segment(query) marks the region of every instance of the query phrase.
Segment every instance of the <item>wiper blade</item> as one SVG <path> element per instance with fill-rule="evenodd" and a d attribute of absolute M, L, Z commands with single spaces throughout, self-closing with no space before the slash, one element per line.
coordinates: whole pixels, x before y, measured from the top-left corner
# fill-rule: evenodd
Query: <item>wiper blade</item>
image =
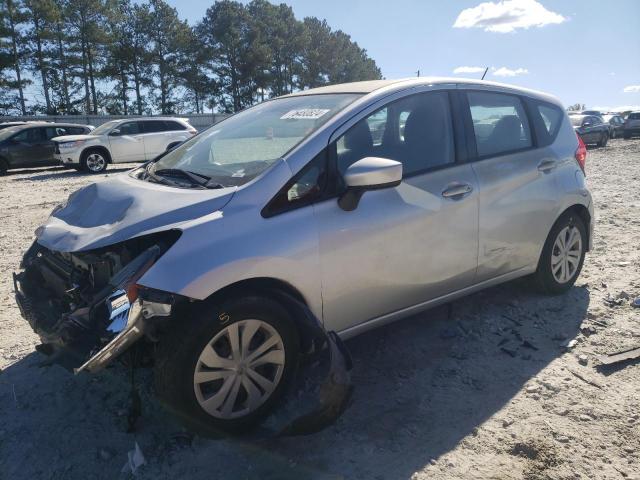
<path fill-rule="evenodd" d="M 153 174 L 164 177 L 167 176 L 173 176 L 178 175 L 189 180 L 192 183 L 202 188 L 207 188 L 207 184 L 209 180 L 209 177 L 184 170 L 180 169 L 166 168 L 168 169 L 163 169 L 154 171 Z"/>

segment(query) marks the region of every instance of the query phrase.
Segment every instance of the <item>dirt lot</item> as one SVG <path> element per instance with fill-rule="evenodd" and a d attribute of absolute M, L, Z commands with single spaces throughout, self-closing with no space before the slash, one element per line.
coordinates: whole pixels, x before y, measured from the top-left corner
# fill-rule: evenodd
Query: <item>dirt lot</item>
<path fill-rule="evenodd" d="M 480 478 L 485 479 L 603 479 L 640 478 L 640 363 L 632 361 L 614 368 L 599 369 L 596 355 L 640 344 L 640 309 L 631 308 L 629 299 L 640 296 L 640 141 L 613 140 L 606 148 L 589 151 L 588 180 L 595 198 L 597 217 L 596 244 L 576 285 L 567 295 L 548 299 L 530 292 L 523 280 L 497 287 L 419 316 L 364 335 L 347 343 L 355 359 L 353 404 L 337 424 L 316 435 L 261 443 L 195 438 L 182 431 L 158 406 L 149 387 L 143 391 L 143 414 L 136 434 L 126 434 L 128 384 L 124 367 L 113 368 L 100 375 L 74 377 L 59 367 L 38 367 L 43 358 L 32 349 L 39 342 L 19 314 L 13 299 L 11 276 L 36 227 L 44 221 L 50 210 L 77 187 L 123 172 L 114 170 L 98 178 L 58 169 L 13 172 L 0 180 L 0 457 L 0 479 L 94 479 L 126 477 L 120 471 L 136 440 L 148 462 L 137 471 L 137 478 L 249 479 L 312 478 L 414 479 Z M 562 347 L 575 338 L 573 348 Z"/>

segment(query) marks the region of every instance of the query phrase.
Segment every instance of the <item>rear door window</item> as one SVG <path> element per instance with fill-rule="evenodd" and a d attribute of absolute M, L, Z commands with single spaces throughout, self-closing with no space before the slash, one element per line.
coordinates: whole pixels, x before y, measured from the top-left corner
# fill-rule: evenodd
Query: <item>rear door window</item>
<path fill-rule="evenodd" d="M 144 133 L 157 133 L 166 131 L 167 129 L 164 121 L 157 120 L 155 121 L 147 121 L 141 122 L 143 127 Z"/>
<path fill-rule="evenodd" d="M 467 92 L 477 149 L 479 157 L 495 156 L 521 150 L 532 147 L 532 139 L 528 121 L 523 104 L 520 98 L 514 95 L 489 92 Z"/>
<path fill-rule="evenodd" d="M 58 136 L 63 136 L 68 135 L 71 133 L 69 127 L 63 127 L 58 126 L 54 127 L 47 127 L 45 131 L 46 139 L 50 140 L 51 139 Z"/>

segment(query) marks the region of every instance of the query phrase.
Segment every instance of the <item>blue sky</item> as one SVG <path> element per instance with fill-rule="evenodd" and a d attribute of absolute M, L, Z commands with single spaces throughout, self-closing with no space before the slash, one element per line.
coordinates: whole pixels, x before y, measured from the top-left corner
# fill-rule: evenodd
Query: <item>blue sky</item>
<path fill-rule="evenodd" d="M 452 75 L 458 67 L 473 67 L 460 76 L 479 78 L 483 73 L 472 70 L 484 67 L 492 68 L 486 78 L 545 91 L 557 96 L 567 105 L 580 102 L 590 107 L 616 107 L 632 105 L 640 110 L 640 0 L 497 0 L 483 2 L 479 0 L 286 0 L 300 19 L 310 15 L 326 19 L 332 28 L 345 31 L 374 58 L 386 78 L 412 77 L 419 68 L 421 75 Z M 201 19 L 213 0 L 168 0 L 192 25 Z"/>

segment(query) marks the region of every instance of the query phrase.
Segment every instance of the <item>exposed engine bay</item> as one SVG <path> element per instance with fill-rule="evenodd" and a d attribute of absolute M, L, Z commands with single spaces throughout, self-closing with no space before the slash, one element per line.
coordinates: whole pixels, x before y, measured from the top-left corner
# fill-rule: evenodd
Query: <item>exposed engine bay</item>
<path fill-rule="evenodd" d="M 169 231 L 158 234 L 144 236 L 92 251 L 71 253 L 51 251 L 35 242 L 23 257 L 22 265 L 23 271 L 14 275 L 16 297 L 22 313 L 43 342 L 40 348 L 42 352 L 53 356 L 54 360 L 68 368 L 80 369 L 86 360 L 107 344 L 128 325 L 134 306 L 139 305 L 139 292 L 136 282 L 142 275 L 179 237 L 179 231 Z M 165 308 L 163 317 L 169 315 Z M 172 301 L 170 295 L 167 301 Z"/>

